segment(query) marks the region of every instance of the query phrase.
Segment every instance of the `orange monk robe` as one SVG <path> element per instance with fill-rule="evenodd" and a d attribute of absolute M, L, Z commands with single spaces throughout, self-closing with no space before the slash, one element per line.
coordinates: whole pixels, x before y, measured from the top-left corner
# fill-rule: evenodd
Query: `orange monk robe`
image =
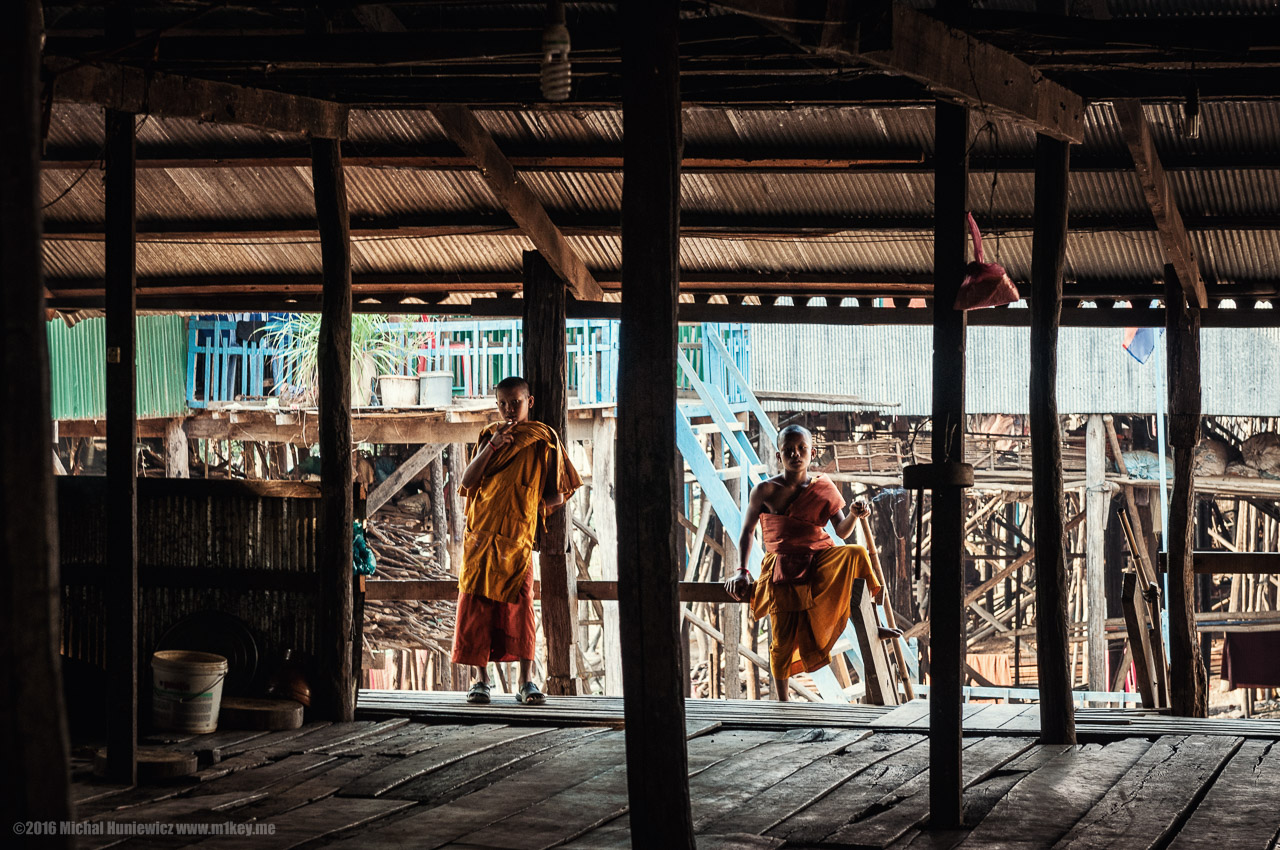
<path fill-rule="evenodd" d="M 773 676 L 781 680 L 801 672 L 814 672 L 829 663 L 831 649 L 843 632 L 849 617 L 853 582 L 857 577 L 866 580 L 873 595 L 880 589 L 863 546 L 835 546 L 824 527 L 846 504 L 833 483 L 824 475 L 819 475 L 798 495 L 784 514 L 764 514 L 760 517 L 766 554 L 753 596 L 752 611 L 756 618 L 771 617 L 770 669 Z M 787 580 L 799 572 L 802 580 L 793 584 Z"/>
<path fill-rule="evenodd" d="M 553 429 L 536 421 L 518 423 L 510 432 L 512 442 L 493 453 L 479 485 L 467 493 L 467 525 L 459 590 L 453 657 L 454 662 L 482 666 L 488 661 L 509 661 L 534 657 L 532 554 L 539 522 L 539 507 L 545 492 L 556 491 L 569 498 L 582 482 Z M 483 446 L 502 423 L 494 423 L 481 432 L 479 444 Z"/>

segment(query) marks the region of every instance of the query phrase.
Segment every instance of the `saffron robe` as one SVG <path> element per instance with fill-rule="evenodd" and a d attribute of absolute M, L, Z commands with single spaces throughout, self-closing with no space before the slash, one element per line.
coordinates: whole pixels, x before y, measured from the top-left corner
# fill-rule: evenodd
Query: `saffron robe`
<path fill-rule="evenodd" d="M 460 571 L 453 662 L 482 666 L 488 661 L 507 661 L 533 658 L 535 646 L 532 559 L 540 519 L 539 506 L 545 492 L 560 492 L 567 500 L 582 483 L 555 431 L 540 422 L 526 421 L 517 424 L 509 433 L 513 441 L 494 452 L 477 487 L 465 493 L 467 500 L 463 566 Z M 480 436 L 480 447 L 505 423 L 499 422 L 486 427 Z"/>
<path fill-rule="evenodd" d="M 854 578 L 866 580 L 873 594 L 880 591 L 865 546 L 835 546 L 824 527 L 846 504 L 833 483 L 824 475 L 819 475 L 799 494 L 782 514 L 764 513 L 760 518 L 765 552 L 760 579 L 755 584 L 751 610 L 756 618 L 771 617 L 770 670 L 775 678 L 782 680 L 802 672 L 813 672 L 829 663 L 830 652 L 848 622 Z"/>

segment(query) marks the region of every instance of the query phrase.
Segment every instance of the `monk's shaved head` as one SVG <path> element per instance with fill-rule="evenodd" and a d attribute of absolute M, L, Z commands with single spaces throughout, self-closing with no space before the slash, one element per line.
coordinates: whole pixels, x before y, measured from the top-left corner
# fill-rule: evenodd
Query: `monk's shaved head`
<path fill-rule="evenodd" d="M 782 428 L 778 435 L 778 446 L 780 448 L 790 440 L 802 439 L 811 444 L 813 441 L 812 433 L 806 428 L 797 424 L 792 424 Z"/>

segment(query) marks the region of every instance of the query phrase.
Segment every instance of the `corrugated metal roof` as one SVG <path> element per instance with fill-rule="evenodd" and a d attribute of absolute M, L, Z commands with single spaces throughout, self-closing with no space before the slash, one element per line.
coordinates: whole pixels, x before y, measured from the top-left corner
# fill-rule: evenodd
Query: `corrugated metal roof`
<path fill-rule="evenodd" d="M 755 389 L 852 395 L 867 400 L 901 405 L 886 409 L 897 415 L 931 415 L 932 335 L 931 327 L 753 325 L 750 381 Z M 1139 364 L 1121 348 L 1123 328 L 1061 328 L 1059 339 L 1058 409 L 1060 413 L 1140 413 L 1158 410 L 1157 370 L 1165 368 L 1161 358 Z M 1204 328 L 1201 335 L 1203 413 L 1213 415 L 1280 416 L 1280 329 L 1242 329 Z M 966 409 L 971 413 L 1027 413 L 1031 339 L 1026 328 L 972 327 L 967 334 Z"/>

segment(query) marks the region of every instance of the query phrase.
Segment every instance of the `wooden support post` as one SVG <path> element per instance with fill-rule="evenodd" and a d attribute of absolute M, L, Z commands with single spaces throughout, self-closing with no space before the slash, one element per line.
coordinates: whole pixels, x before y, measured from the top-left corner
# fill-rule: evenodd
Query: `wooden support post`
<path fill-rule="evenodd" d="M 552 427 L 563 440 L 567 440 L 567 371 L 565 339 L 566 286 L 540 253 L 527 250 L 523 257 L 524 280 L 523 351 L 526 375 L 534 401 L 531 417 Z M 567 507 L 546 517 L 546 531 L 540 543 L 541 612 L 547 652 L 546 691 L 550 694 L 577 694 L 574 663 L 577 628 L 576 565 L 566 558 L 569 542 L 567 528 L 569 512 Z"/>
<path fill-rule="evenodd" d="M 451 571 L 448 543 L 449 538 L 445 499 L 445 478 L 442 460 L 438 454 L 430 463 L 431 503 L 434 543 L 438 565 L 447 572 Z"/>
<path fill-rule="evenodd" d="M 165 448 L 166 478 L 189 478 L 189 452 L 187 435 L 184 429 L 184 419 L 178 418 L 173 418 L 166 421 L 164 444 Z"/>
<path fill-rule="evenodd" d="M 108 778 L 119 783 L 136 782 L 139 677 L 138 649 L 136 485 L 136 414 L 135 165 L 136 149 L 135 116 L 132 112 L 106 111 L 105 186 L 106 242 L 105 246 L 106 288 L 105 312 L 107 447 L 107 561 L 113 573 L 108 594 Z"/>
<path fill-rule="evenodd" d="M 628 786 L 632 846 L 688 850 L 695 848 L 689 795 L 684 703 L 681 677 L 677 582 L 681 562 L 675 532 L 678 522 L 678 483 L 674 435 L 676 427 L 677 326 L 680 180 L 682 145 L 679 84 L 678 0 L 657 0 L 621 6 L 624 144 L 624 182 L 622 212 L 622 293 L 618 415 L 617 476 L 626 485 L 617 489 L 619 612 L 622 635 Z"/>
<path fill-rule="evenodd" d="M 40 4 L 34 0 L 4 4 L 0 22 L 5 31 L 4 49 L 0 49 L 0 121 L 6 130 L 0 136 L 0 309 L 4 330 L 0 338 L 0 369 L 6 377 L 0 390 L 0 477 L 0 512 L 4 525 L 3 584 L 4 612 L 0 619 L 0 686 L 6 693 L 0 715 L 0 811 L 8 824 L 73 820 L 68 781 L 69 749 L 59 669 L 58 599 L 60 594 L 55 489 L 48 452 L 51 441 L 49 362 L 41 263 L 39 70 L 40 44 Z M 72 835 L 55 834 L 41 839 L 56 847 L 74 847 L 76 840 Z"/>
<path fill-rule="evenodd" d="M 1140 588 L 1141 582 L 1138 576 L 1131 572 L 1126 572 L 1123 577 L 1122 601 L 1130 651 L 1135 667 L 1137 684 L 1144 708 L 1156 708 L 1161 706 L 1161 701 L 1157 692 L 1155 659 L 1150 641 L 1150 626 L 1149 610 Z"/>
<path fill-rule="evenodd" d="M 348 203 L 338 141 L 318 138 L 311 141 L 313 183 L 323 268 L 321 325 L 318 344 L 319 430 L 321 453 L 321 502 L 316 557 L 321 575 L 321 610 L 320 667 L 324 672 L 318 702 L 322 716 L 335 721 L 350 721 L 354 717 L 356 690 L 352 661 L 354 619 L 352 554 L 353 536 L 351 386 L 351 323 L 352 301 Z"/>
<path fill-rule="evenodd" d="M 932 458 L 934 463 L 964 463 L 966 314 L 952 308 L 965 268 L 964 220 L 967 203 L 969 109 L 937 100 L 935 104 L 935 188 Z M 934 639 L 931 643 L 930 743 L 930 826 L 937 829 L 956 829 L 962 825 L 962 695 L 965 630 L 963 595 L 965 509 L 963 491 L 958 485 L 937 483 L 933 489 L 931 569 L 931 619 Z"/>
<path fill-rule="evenodd" d="M 1069 147 L 1065 142 L 1043 136 L 1037 137 L 1033 225 L 1031 316 L 1031 368 L 1029 398 L 1032 460 L 1033 523 L 1036 551 L 1036 648 L 1041 706 L 1041 742 L 1047 744 L 1075 744 L 1075 727 L 1068 643 L 1067 591 L 1060 423 L 1057 406 L 1057 353 L 1068 208 Z"/>
<path fill-rule="evenodd" d="M 446 499 L 448 512 L 450 569 L 452 575 L 459 575 L 463 562 L 465 521 L 465 506 L 460 491 L 460 483 L 467 463 L 465 449 L 463 443 L 452 443 L 448 445 L 447 458 L 447 466 L 448 478 Z"/>
<path fill-rule="evenodd" d="M 1173 265 L 1165 269 L 1165 286 L 1169 431 L 1169 442 L 1174 451 L 1174 484 L 1169 505 L 1169 526 L 1167 530 L 1169 577 L 1167 606 L 1169 614 L 1169 704 L 1176 716 L 1207 717 L 1207 692 L 1206 671 L 1197 638 L 1193 608 L 1194 590 L 1192 555 L 1192 536 L 1194 521 L 1194 452 L 1200 436 L 1201 399 L 1200 390 L 1200 311 L 1194 303 L 1189 303 Z"/>
<path fill-rule="evenodd" d="M 615 448 L 617 432 L 616 421 L 613 417 L 597 416 L 593 422 L 592 443 L 592 478 L 591 483 L 592 515 L 598 542 L 595 551 L 600 559 L 602 579 L 616 581 L 618 577 L 617 516 L 615 496 Z M 602 610 L 602 652 L 605 673 L 604 690 L 606 695 L 619 695 L 623 693 L 623 676 L 617 602 L 605 601 Z"/>
<path fill-rule="evenodd" d="M 1106 668 L 1107 641 L 1105 634 L 1106 605 L 1105 582 L 1105 528 L 1109 515 L 1110 494 L 1105 477 L 1105 428 L 1101 416 L 1094 414 L 1089 417 L 1086 435 L 1086 486 L 1087 494 L 1086 555 L 1088 677 L 1089 691 L 1107 691 Z"/>

